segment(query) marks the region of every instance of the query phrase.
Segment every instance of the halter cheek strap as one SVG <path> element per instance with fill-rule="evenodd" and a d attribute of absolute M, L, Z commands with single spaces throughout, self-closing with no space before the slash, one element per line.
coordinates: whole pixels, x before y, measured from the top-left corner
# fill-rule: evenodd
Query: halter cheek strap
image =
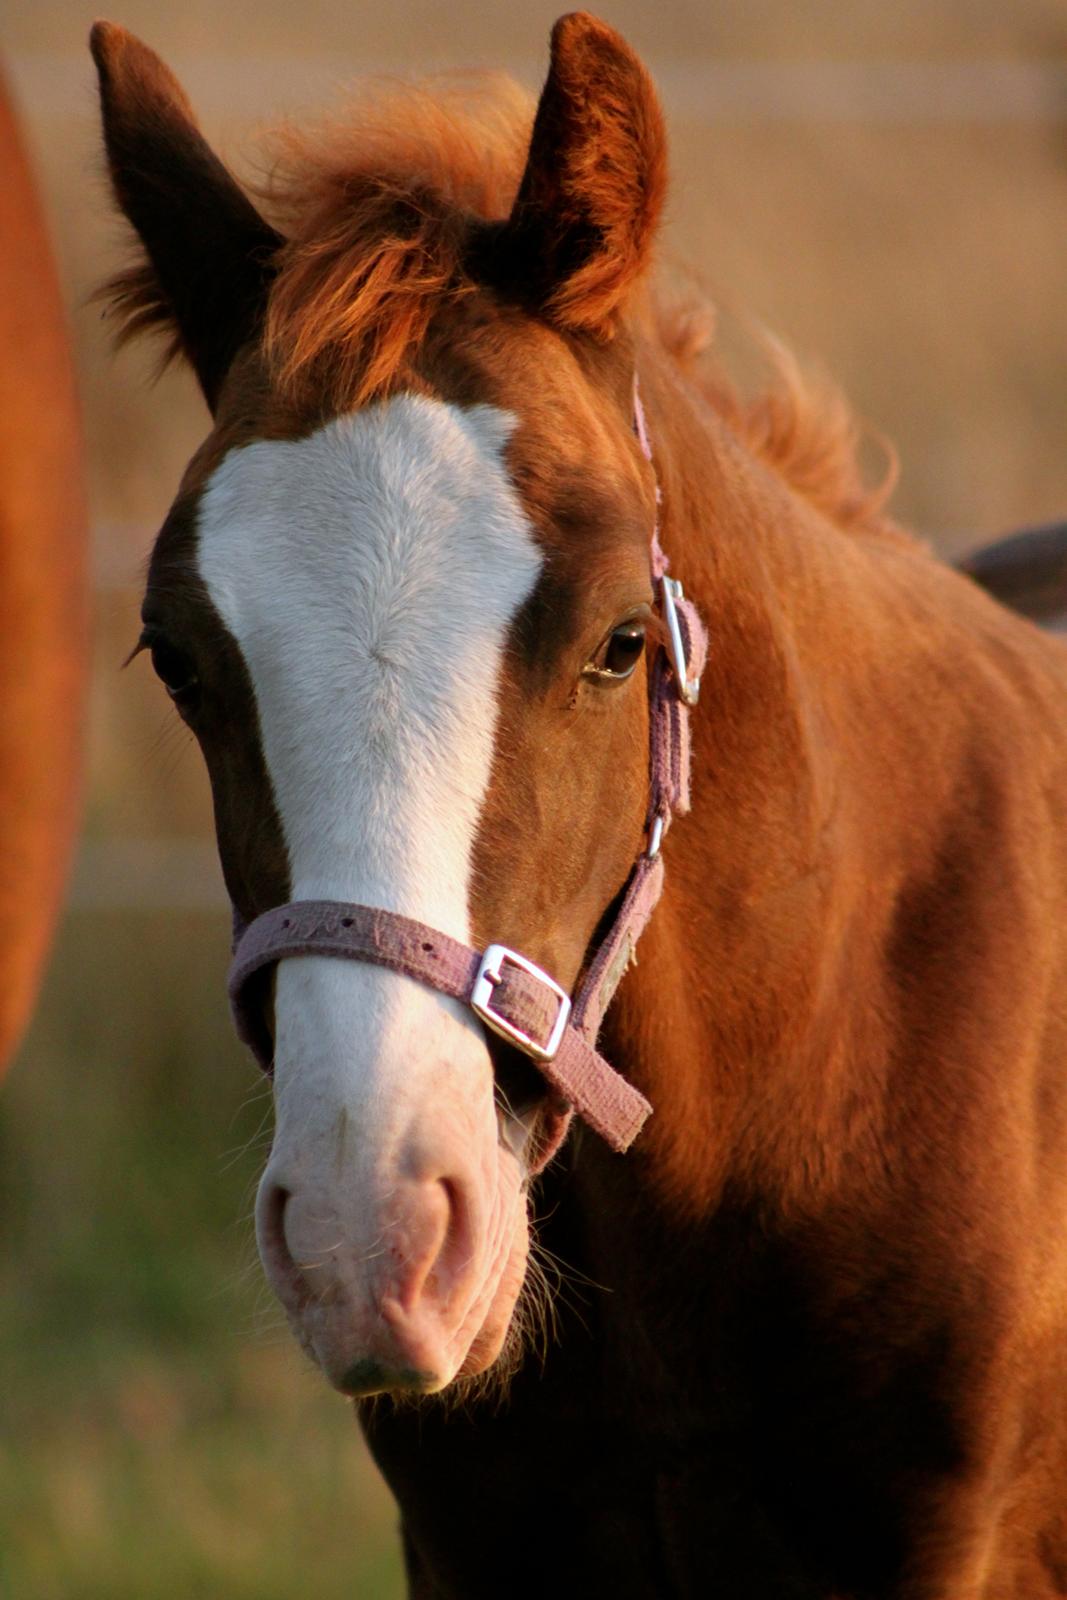
<path fill-rule="evenodd" d="M 668 562 L 659 543 L 658 513 L 650 547 L 651 568 L 668 639 L 649 663 L 650 789 L 645 848 L 635 863 L 611 927 L 591 955 L 574 1000 L 544 972 L 519 953 L 497 944 L 480 951 L 424 924 L 385 909 L 331 901 L 294 902 L 270 910 L 243 928 L 235 914 L 235 951 L 227 983 L 237 1031 L 267 1072 L 271 1067 L 271 1041 L 262 1020 L 262 988 L 270 970 L 279 960 L 311 955 L 363 961 L 403 974 L 469 1006 L 485 1025 L 532 1059 L 560 1102 L 581 1117 L 619 1153 L 628 1149 L 652 1109 L 647 1099 L 599 1054 L 594 1046 L 602 1019 L 658 900 L 664 880 L 660 844 L 674 814 L 689 811 L 689 710 L 696 702 L 707 649 L 707 635 L 696 609 L 666 570 Z M 646 422 L 635 378 L 633 427 L 647 460 L 653 461 Z"/>

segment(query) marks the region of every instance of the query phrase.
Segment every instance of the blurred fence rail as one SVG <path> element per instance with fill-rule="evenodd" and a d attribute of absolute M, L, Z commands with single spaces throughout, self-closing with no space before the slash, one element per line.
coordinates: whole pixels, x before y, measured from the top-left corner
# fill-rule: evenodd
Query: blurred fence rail
<path fill-rule="evenodd" d="M 650 57 L 648 61 L 669 115 L 706 123 L 816 121 L 903 124 L 971 122 L 981 124 L 1067 120 L 1067 36 L 1062 59 L 878 60 L 795 61 L 706 59 L 691 62 Z M 225 106 L 227 113 L 262 118 L 266 112 L 328 95 L 347 81 L 335 59 L 300 54 L 291 57 L 223 56 L 196 54 L 170 62 L 197 100 Z M 65 54 L 16 52 L 7 61 L 19 96 L 37 120 L 90 107 L 91 83 L 87 58 Z M 543 63 L 530 60 L 514 67 L 514 75 L 533 86 L 543 75 Z M 374 63 L 360 63 L 360 76 L 376 74 Z M 377 71 L 396 72 L 384 62 Z"/>

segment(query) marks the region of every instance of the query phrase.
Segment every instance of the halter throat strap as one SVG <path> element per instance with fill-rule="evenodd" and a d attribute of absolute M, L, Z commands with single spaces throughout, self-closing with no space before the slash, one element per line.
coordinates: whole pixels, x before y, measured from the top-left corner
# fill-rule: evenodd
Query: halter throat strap
<path fill-rule="evenodd" d="M 696 609 L 667 571 L 667 560 L 659 542 L 658 510 L 650 545 L 650 565 L 669 641 L 649 660 L 649 797 L 645 847 L 634 865 L 612 924 L 592 953 L 573 1001 L 547 974 L 519 953 L 497 944 L 481 952 L 429 926 L 386 909 L 332 901 L 292 902 L 269 910 L 244 928 L 235 913 L 235 949 L 227 984 L 237 1032 L 269 1073 L 272 1061 L 271 1040 L 263 1019 L 266 980 L 279 960 L 319 955 L 368 962 L 410 977 L 470 1007 L 485 1025 L 532 1059 L 550 1087 L 562 1112 L 556 1136 L 540 1154 L 538 1169 L 558 1145 L 573 1110 L 618 1153 L 627 1150 L 653 1109 L 645 1097 L 598 1053 L 595 1041 L 604 1015 L 660 895 L 663 882 L 661 841 L 675 814 L 689 811 L 689 710 L 696 702 L 708 639 Z M 646 420 L 635 377 L 633 428 L 646 459 L 653 461 Z"/>

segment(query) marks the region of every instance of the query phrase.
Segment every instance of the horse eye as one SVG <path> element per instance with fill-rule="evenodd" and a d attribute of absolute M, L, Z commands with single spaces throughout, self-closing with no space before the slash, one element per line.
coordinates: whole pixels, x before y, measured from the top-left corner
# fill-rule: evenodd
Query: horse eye
<path fill-rule="evenodd" d="M 585 675 L 604 681 L 621 681 L 631 676 L 645 646 L 645 625 L 638 621 L 630 621 L 620 625 L 611 632 L 585 670 Z"/>
<path fill-rule="evenodd" d="M 199 690 L 199 681 L 191 660 L 181 651 L 164 639 L 157 638 L 150 642 L 150 651 L 153 668 L 169 695 L 182 710 L 191 709 Z"/>

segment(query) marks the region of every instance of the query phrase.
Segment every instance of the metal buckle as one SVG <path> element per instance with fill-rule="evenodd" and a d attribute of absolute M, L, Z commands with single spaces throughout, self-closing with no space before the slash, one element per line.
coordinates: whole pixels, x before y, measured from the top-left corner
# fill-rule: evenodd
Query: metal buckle
<path fill-rule="evenodd" d="M 571 999 L 546 973 L 525 957 L 505 946 L 493 943 L 483 953 L 468 1003 L 485 1024 L 496 1033 L 513 1044 L 537 1062 L 550 1062 L 557 1053 L 569 1019 L 571 1008 Z M 559 1009 L 547 1041 L 543 1046 L 506 1018 L 493 1011 L 491 1004 L 495 987 L 501 980 L 504 963 L 518 967 L 547 987 L 557 1000 Z"/>
<path fill-rule="evenodd" d="M 668 629 L 671 660 L 680 696 L 686 705 L 693 706 L 699 701 L 700 679 L 689 679 L 687 658 L 677 611 L 677 603 L 685 598 L 681 583 L 665 574 L 662 578 L 663 610 Z"/>

